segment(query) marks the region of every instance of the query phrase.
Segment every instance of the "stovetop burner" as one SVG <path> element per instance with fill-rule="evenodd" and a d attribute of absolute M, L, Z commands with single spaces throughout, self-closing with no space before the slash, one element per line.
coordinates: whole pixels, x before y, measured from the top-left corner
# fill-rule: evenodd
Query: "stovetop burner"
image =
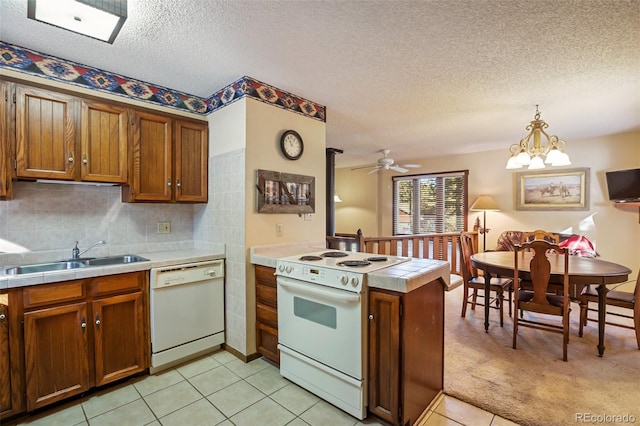
<path fill-rule="evenodd" d="M 375 257 L 370 257 L 366 258 L 367 261 L 372 262 L 383 262 L 388 260 L 389 259 L 385 256 L 373 256 Z"/>
<path fill-rule="evenodd" d="M 351 267 L 362 267 L 367 266 L 371 264 L 369 261 L 363 260 L 344 260 L 346 261 L 338 262 L 337 264 L 338 266 Z"/>
<path fill-rule="evenodd" d="M 335 258 L 344 257 L 348 256 L 348 254 L 343 252 L 337 251 L 329 251 L 331 252 L 326 252 L 321 254 L 320 256 L 325 257 Z"/>
<path fill-rule="evenodd" d="M 307 255 L 299 258 L 299 260 L 304 261 L 318 261 L 324 259 L 320 256 L 311 255 Z"/>

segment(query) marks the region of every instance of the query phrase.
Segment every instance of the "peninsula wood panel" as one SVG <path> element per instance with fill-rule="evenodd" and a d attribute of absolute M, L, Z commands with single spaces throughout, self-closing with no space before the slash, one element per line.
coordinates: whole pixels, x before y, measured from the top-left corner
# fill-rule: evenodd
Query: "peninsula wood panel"
<path fill-rule="evenodd" d="M 279 351 L 277 347 L 278 343 L 277 300 L 277 286 L 275 274 L 275 268 L 256 265 L 255 270 L 256 298 L 256 342 L 257 352 L 279 365 L 280 361 Z"/>
<path fill-rule="evenodd" d="M 11 389 L 10 358 L 9 329 L 8 294 L 0 294 L 0 413 L 9 411 L 12 407 L 12 403 L 11 399 L 12 395 Z"/>
<path fill-rule="evenodd" d="M 24 86 L 16 85 L 16 173 L 18 177 L 33 178 L 63 179 L 70 180 L 74 178 L 75 167 L 76 119 L 76 101 L 74 97 L 54 92 Z"/>

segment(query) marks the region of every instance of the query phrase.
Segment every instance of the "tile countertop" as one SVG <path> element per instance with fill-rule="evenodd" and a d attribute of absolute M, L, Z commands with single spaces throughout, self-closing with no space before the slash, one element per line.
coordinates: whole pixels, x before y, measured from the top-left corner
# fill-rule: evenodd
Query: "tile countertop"
<path fill-rule="evenodd" d="M 433 281 L 440 279 L 445 287 L 450 285 L 450 266 L 449 262 L 430 259 L 412 258 L 407 262 L 402 263 L 367 274 L 368 287 L 385 289 L 398 292 L 407 293 Z M 311 242 L 257 246 L 250 248 L 252 264 L 260 265 L 275 268 L 277 259 L 285 257 L 317 251 L 326 248 L 325 241 Z"/>
<path fill-rule="evenodd" d="M 182 249 L 176 250 L 141 253 L 135 254 L 150 260 L 126 264 L 101 267 L 91 267 L 59 271 L 18 275 L 6 275 L 0 274 L 0 290 L 4 289 L 79 279 L 116 274 L 148 270 L 153 268 L 220 259 L 225 257 L 225 253 L 218 253 L 204 250 L 192 249 Z"/>

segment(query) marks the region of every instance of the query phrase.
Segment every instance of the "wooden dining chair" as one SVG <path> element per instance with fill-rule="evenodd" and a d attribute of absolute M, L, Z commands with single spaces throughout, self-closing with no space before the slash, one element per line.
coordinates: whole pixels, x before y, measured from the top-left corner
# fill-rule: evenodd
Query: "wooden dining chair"
<path fill-rule="evenodd" d="M 517 314 L 513 316 L 514 320 L 513 337 L 513 348 L 516 349 L 518 329 L 521 326 L 563 334 L 563 360 L 567 362 L 567 347 L 569 339 L 569 275 L 568 271 L 569 261 L 568 249 L 560 247 L 543 239 L 536 239 L 516 247 L 514 265 L 514 294 L 515 312 L 522 312 L 527 311 L 537 314 L 519 318 Z M 547 292 L 551 275 L 551 264 L 547 255 L 551 250 L 564 258 L 563 291 L 561 296 Z M 521 289 L 519 283 L 519 263 L 522 259 L 523 250 L 530 250 L 533 256 L 530 262 L 530 271 L 532 290 Z M 551 322 L 547 316 L 556 316 L 561 317 L 561 322 Z"/>
<path fill-rule="evenodd" d="M 629 325 L 622 322 L 605 321 L 606 324 L 635 330 L 636 339 L 639 350 L 640 348 L 640 274 L 639 272 L 633 293 L 613 290 L 607 292 L 606 299 L 607 310 L 606 317 L 615 317 L 631 319 L 633 325 Z M 579 337 L 583 337 L 583 327 L 586 326 L 589 319 L 594 320 L 598 323 L 598 319 L 588 318 L 588 311 L 598 312 L 597 308 L 590 308 L 588 303 L 598 303 L 598 294 L 595 286 L 590 285 L 583 288 L 580 298 L 580 314 Z M 631 310 L 630 313 L 618 309 L 610 310 L 609 307 L 614 307 Z"/>
<path fill-rule="evenodd" d="M 478 295 L 481 290 L 481 300 L 484 300 L 484 292 L 485 286 L 484 277 L 478 275 L 477 269 L 472 265 L 471 256 L 476 252 L 473 243 L 473 235 L 470 233 L 462 232 L 459 237 L 460 241 L 461 258 L 461 270 L 463 278 L 463 283 L 464 293 L 462 307 L 461 317 L 465 318 L 466 314 L 467 305 L 471 303 L 471 309 L 475 310 L 476 305 L 484 306 L 484 304 L 478 302 Z M 512 285 L 513 280 L 509 278 L 492 278 L 490 282 L 490 292 L 496 296 L 490 297 L 490 306 L 500 311 L 500 326 L 503 326 L 504 291 L 508 291 L 508 298 L 509 314 L 511 317 Z"/>
<path fill-rule="evenodd" d="M 529 232 L 522 232 L 522 242 L 529 242 L 539 240 L 544 240 L 550 243 L 556 244 L 560 244 L 560 237 L 558 234 L 549 232 L 542 230 L 537 230 Z"/>

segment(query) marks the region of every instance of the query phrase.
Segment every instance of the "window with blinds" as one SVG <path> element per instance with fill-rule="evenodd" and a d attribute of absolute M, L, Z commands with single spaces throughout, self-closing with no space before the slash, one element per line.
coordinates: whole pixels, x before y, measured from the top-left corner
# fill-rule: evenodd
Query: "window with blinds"
<path fill-rule="evenodd" d="M 451 172 L 393 177 L 393 235 L 402 235 L 459 232 L 466 230 L 467 218 L 467 191 L 468 171 Z"/>

